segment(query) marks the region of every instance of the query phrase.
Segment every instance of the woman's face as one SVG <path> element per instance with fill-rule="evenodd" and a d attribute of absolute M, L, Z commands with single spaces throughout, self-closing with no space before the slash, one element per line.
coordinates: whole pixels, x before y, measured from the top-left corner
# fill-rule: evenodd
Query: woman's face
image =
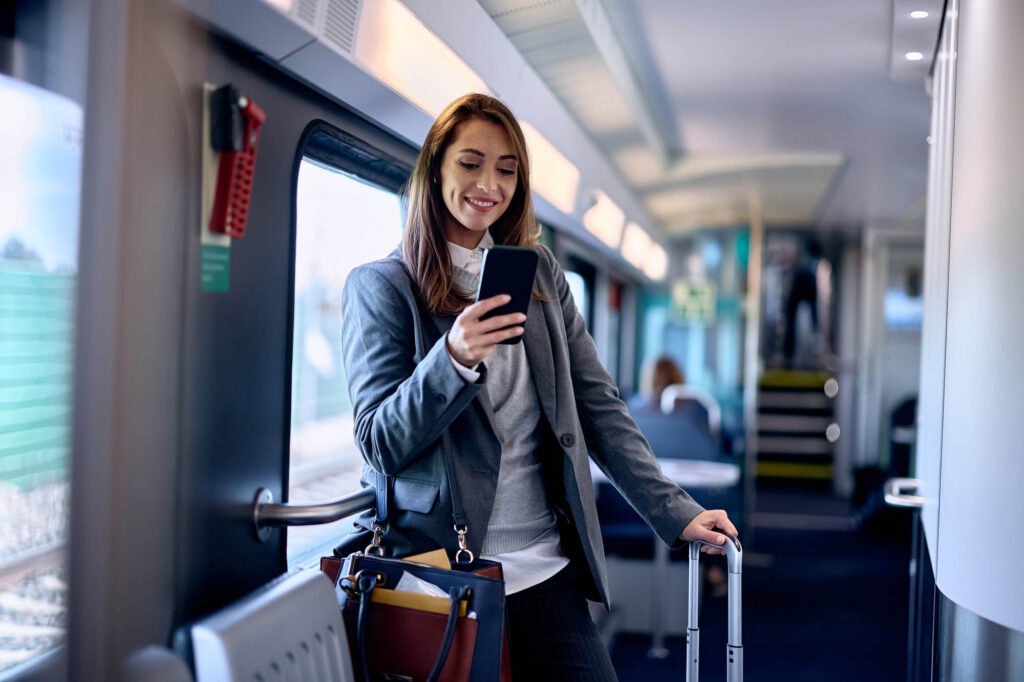
<path fill-rule="evenodd" d="M 511 140 L 503 128 L 489 121 L 473 118 L 456 126 L 453 140 L 444 153 L 440 170 L 441 191 L 447 211 L 444 228 L 446 240 L 467 248 L 475 248 L 486 231 L 507 209 L 516 189 L 518 181 L 518 162 Z"/>

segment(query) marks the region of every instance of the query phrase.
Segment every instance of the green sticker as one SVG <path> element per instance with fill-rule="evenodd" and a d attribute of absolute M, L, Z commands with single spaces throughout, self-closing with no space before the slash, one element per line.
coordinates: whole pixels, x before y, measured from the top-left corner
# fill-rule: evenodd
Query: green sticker
<path fill-rule="evenodd" d="M 228 292 L 230 277 L 230 247 L 204 244 L 202 248 L 201 261 L 201 292 Z"/>

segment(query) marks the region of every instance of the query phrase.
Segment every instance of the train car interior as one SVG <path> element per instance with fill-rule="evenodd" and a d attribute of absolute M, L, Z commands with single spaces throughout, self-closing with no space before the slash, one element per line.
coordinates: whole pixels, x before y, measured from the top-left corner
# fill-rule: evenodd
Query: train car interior
<path fill-rule="evenodd" d="M 663 544 L 597 463 L 575 476 L 593 488 L 606 562 L 609 603 L 589 607 L 619 680 L 697 680 L 688 647 L 703 648 L 703 680 L 1005 682 L 1024 681 L 1023 460 L 1024 284 L 1024 99 L 1024 2 L 1012 0 L 10 0 L 0 3 L 0 682 L 55 680 L 174 682 L 366 679 L 339 603 L 355 589 L 325 557 L 354 529 L 354 517 L 383 503 L 366 477 L 342 346 L 342 291 L 354 267 L 388 256 L 403 240 L 410 178 L 431 122 L 457 96 L 481 92 L 502 100 L 519 120 L 528 148 L 539 244 L 553 253 L 604 367 L 666 476 L 707 509 L 726 509 L 743 547 L 691 566 L 694 549 Z M 388 643 L 397 650 L 417 643 L 413 628 Z"/>

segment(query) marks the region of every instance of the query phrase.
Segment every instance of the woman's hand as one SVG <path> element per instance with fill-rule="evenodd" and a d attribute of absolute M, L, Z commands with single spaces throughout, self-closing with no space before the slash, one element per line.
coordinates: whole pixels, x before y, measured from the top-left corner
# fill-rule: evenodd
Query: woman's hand
<path fill-rule="evenodd" d="M 680 536 L 683 541 L 691 541 L 700 540 L 714 544 L 721 545 L 726 541 L 726 537 L 713 529 L 717 527 L 734 536 L 739 534 L 724 510 L 708 510 L 697 515 L 684 529 Z M 724 550 L 716 549 L 703 545 L 701 551 L 711 554 L 725 554 Z"/>
<path fill-rule="evenodd" d="M 522 334 L 525 329 L 521 326 L 510 327 L 510 325 L 519 325 L 525 321 L 526 317 L 523 313 L 512 313 L 481 320 L 481 316 L 494 309 L 509 302 L 512 297 L 502 294 L 475 303 L 465 308 L 457 318 L 447 337 L 447 348 L 452 357 L 463 366 L 472 368 L 492 353 L 499 342 Z"/>

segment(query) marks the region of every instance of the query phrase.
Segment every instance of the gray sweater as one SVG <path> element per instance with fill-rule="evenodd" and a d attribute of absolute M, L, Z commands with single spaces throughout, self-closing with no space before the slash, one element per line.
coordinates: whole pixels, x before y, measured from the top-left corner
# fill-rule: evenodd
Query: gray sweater
<path fill-rule="evenodd" d="M 539 401 L 522 342 L 510 345 L 498 345 L 493 355 L 487 360 L 488 379 L 485 387 L 493 407 L 495 422 L 492 427 L 501 443 L 501 460 L 494 504 L 482 550 L 485 555 L 501 554 L 528 547 L 556 529 L 556 520 L 547 502 L 538 454 L 540 442 L 540 413 Z"/>

